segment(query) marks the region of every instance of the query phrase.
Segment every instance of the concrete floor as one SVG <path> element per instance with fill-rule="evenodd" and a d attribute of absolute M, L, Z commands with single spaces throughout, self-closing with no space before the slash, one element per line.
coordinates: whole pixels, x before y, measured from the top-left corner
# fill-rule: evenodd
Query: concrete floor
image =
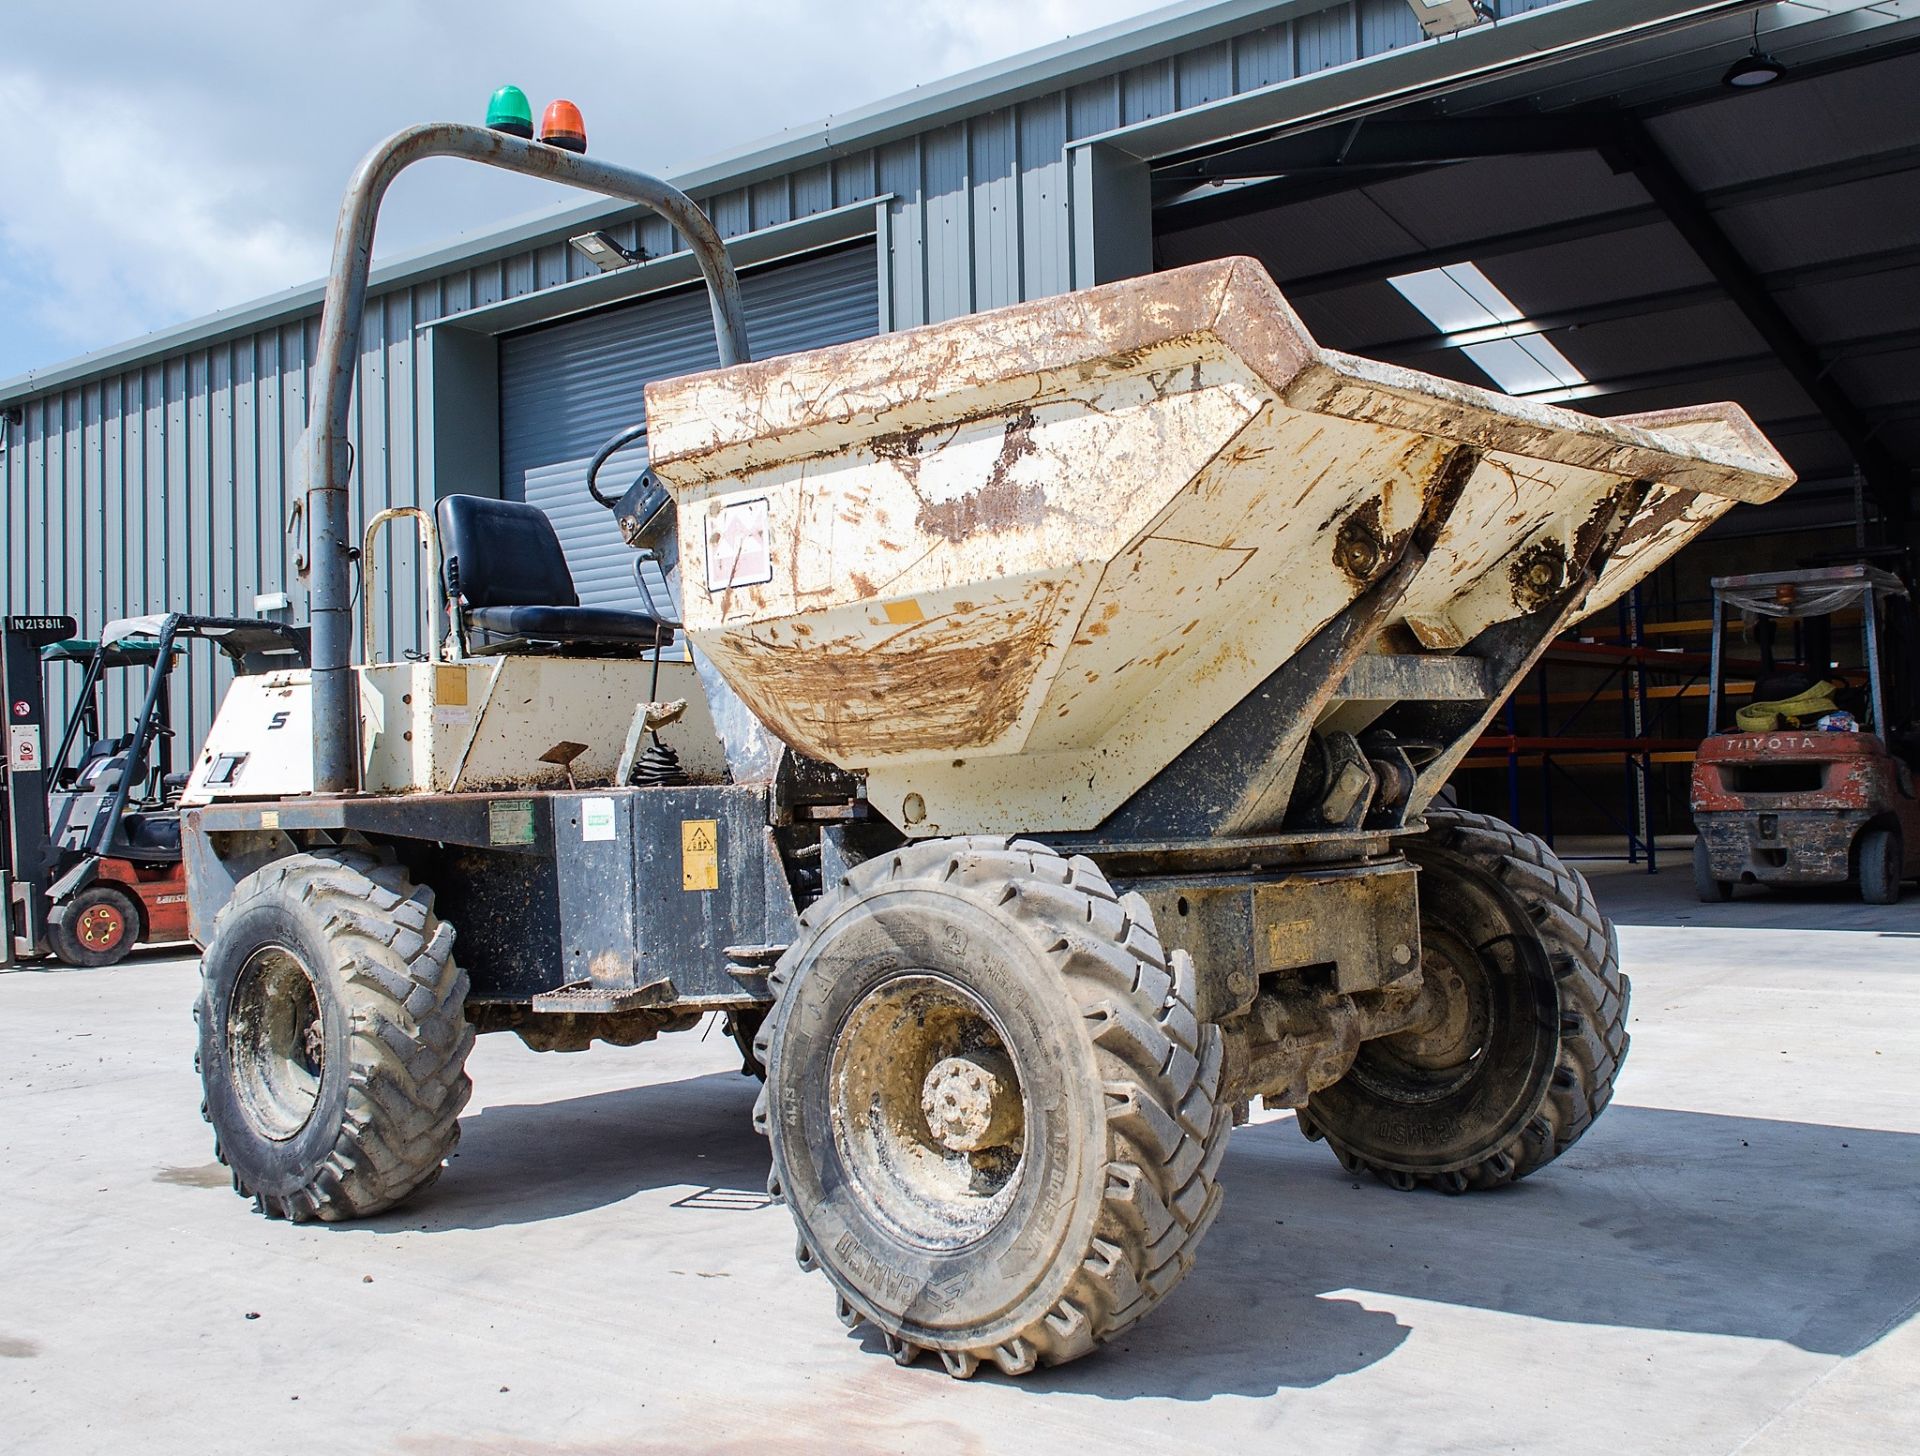
<path fill-rule="evenodd" d="M 1224 1164 L 1228 1201 L 1195 1273 L 1163 1309 L 1102 1356 L 1022 1382 L 900 1369 L 834 1321 L 826 1281 L 797 1271 L 786 1211 L 763 1206 L 764 1147 L 747 1126 L 753 1091 L 717 1030 L 635 1050 L 539 1057 L 508 1038 L 485 1038 L 472 1061 L 476 1092 L 459 1155 L 437 1188 L 404 1213 L 346 1228 L 297 1228 L 258 1219 L 225 1189 L 191 1072 L 192 961 L 154 957 L 108 971 L 0 974 L 0 1448 L 18 1452 L 356 1450 L 462 1456 L 471 1453 L 1201 1451 L 1912 1452 L 1920 1439 L 1920 901 L 1873 911 L 1843 899 L 1690 904 L 1683 860 L 1655 880 L 1614 868 L 1598 877 L 1636 983 L 1632 1049 L 1614 1107 L 1575 1151 L 1539 1177 L 1499 1194 L 1451 1199 L 1354 1181 L 1280 1116 L 1239 1131 Z"/>

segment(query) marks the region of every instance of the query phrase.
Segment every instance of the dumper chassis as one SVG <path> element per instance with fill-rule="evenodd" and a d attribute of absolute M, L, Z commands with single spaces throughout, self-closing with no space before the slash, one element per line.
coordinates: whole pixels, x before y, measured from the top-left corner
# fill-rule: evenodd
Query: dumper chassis
<path fill-rule="evenodd" d="M 1736 500 L 1766 500 L 1792 477 L 1730 406 L 1605 424 L 1333 354 L 1315 345 L 1255 264 L 1236 259 L 788 360 L 751 365 L 726 250 L 693 203 L 642 175 L 475 128 L 440 123 L 398 134 L 364 162 L 344 205 L 323 320 L 312 456 L 313 666 L 230 694 L 189 785 L 186 844 L 195 932 L 207 948 L 197 1015 L 206 1112 L 237 1190 L 274 1217 L 334 1220 L 380 1213 L 433 1182 L 455 1144 L 473 1035 L 510 1030 L 541 1050 L 638 1043 L 721 1013 L 764 1084 L 753 1118 L 771 1144 L 770 1192 L 792 1211 L 801 1266 L 825 1273 L 845 1324 L 871 1324 L 895 1359 L 1017 1374 L 1084 1355 L 1147 1313 L 1183 1279 L 1220 1204 L 1223 1149 L 1252 1100 L 1296 1110 L 1301 1131 L 1395 1188 L 1486 1189 L 1527 1176 L 1567 1150 L 1606 1105 L 1626 1046 L 1627 978 L 1587 884 L 1533 836 L 1432 800 L 1513 683 L 1561 628 L 1636 579 Z M 428 663 L 352 663 L 345 420 L 374 212 L 391 176 L 423 155 L 459 155 L 654 206 L 681 229 L 710 287 L 722 370 L 648 388 L 647 468 L 619 495 L 597 494 L 646 561 L 678 577 L 679 608 L 640 578 L 644 613 L 580 608 L 545 517 L 527 507 L 448 496 L 421 529 L 448 612 Z"/>

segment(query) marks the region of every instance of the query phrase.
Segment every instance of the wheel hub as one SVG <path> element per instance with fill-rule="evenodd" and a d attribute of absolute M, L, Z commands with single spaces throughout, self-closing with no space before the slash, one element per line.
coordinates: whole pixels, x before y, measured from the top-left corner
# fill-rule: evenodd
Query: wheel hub
<path fill-rule="evenodd" d="M 1024 1165 L 1024 1088 L 992 1013 L 971 991 L 938 974 L 916 971 L 895 975 L 873 987 L 854 1005 L 835 1040 L 830 1083 L 833 1135 L 857 1197 L 905 1241 L 936 1249 L 959 1248 L 989 1234 L 1011 1204 Z"/>
<path fill-rule="evenodd" d="M 125 933 L 125 920 L 114 906 L 101 904 L 89 907 L 79 918 L 77 929 L 78 937 L 82 944 L 93 950 L 109 950 L 119 943 Z"/>
<path fill-rule="evenodd" d="M 1483 990 L 1484 974 L 1476 964 L 1471 981 L 1445 952 L 1426 956 L 1417 1021 L 1393 1038 L 1394 1048 L 1409 1063 L 1430 1068 L 1453 1067 L 1470 1058 L 1486 1028 L 1486 997 Z"/>
<path fill-rule="evenodd" d="M 283 1142 L 303 1129 L 316 1106 L 325 1065 L 324 1024 L 313 979 L 300 958 L 284 946 L 266 945 L 253 952 L 236 979 L 227 1017 L 227 1048 L 236 1091 L 248 1116 L 262 1135 Z"/>
<path fill-rule="evenodd" d="M 1365 1045 L 1360 1056 L 1363 1072 L 1389 1077 L 1399 1088 L 1398 1095 L 1419 1102 L 1443 1095 L 1471 1076 L 1493 1030 L 1493 990 L 1485 957 L 1451 930 L 1423 926 L 1422 985 L 1415 1021 L 1403 1031 Z"/>
<path fill-rule="evenodd" d="M 928 1072 L 921 1091 L 921 1106 L 934 1139 L 953 1152 L 971 1152 L 1018 1143 L 1023 1125 L 1021 1103 L 1011 1065 L 1004 1056 L 987 1050 L 943 1058 Z"/>

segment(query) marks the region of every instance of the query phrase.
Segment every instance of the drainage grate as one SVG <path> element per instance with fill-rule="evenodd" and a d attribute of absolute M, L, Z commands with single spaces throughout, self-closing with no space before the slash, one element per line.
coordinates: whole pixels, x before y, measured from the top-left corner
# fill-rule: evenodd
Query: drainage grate
<path fill-rule="evenodd" d="M 752 1211 L 770 1206 L 773 1200 L 763 1191 L 707 1187 L 672 1202 L 671 1207 L 731 1211 Z"/>

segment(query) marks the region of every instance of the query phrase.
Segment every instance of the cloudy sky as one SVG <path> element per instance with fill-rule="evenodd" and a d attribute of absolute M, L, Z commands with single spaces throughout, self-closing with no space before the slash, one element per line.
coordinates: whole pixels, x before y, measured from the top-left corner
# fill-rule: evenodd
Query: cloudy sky
<path fill-rule="evenodd" d="M 491 88 L 511 79 L 535 102 L 566 94 L 583 108 L 594 152 L 667 175 L 740 144 L 1155 8 L 1161 0 L 717 0 L 671 6 L 650 0 L 297 1 L 72 1 L 9 6 L 0 64 L 0 109 L 13 131 L 0 153 L 0 380 L 314 278 L 323 272 L 340 191 L 357 157 L 392 129 L 423 119 L 480 119 Z M 401 180 L 382 214 L 378 253 L 401 253 L 579 200 L 562 189 L 453 162 L 428 162 Z"/>

